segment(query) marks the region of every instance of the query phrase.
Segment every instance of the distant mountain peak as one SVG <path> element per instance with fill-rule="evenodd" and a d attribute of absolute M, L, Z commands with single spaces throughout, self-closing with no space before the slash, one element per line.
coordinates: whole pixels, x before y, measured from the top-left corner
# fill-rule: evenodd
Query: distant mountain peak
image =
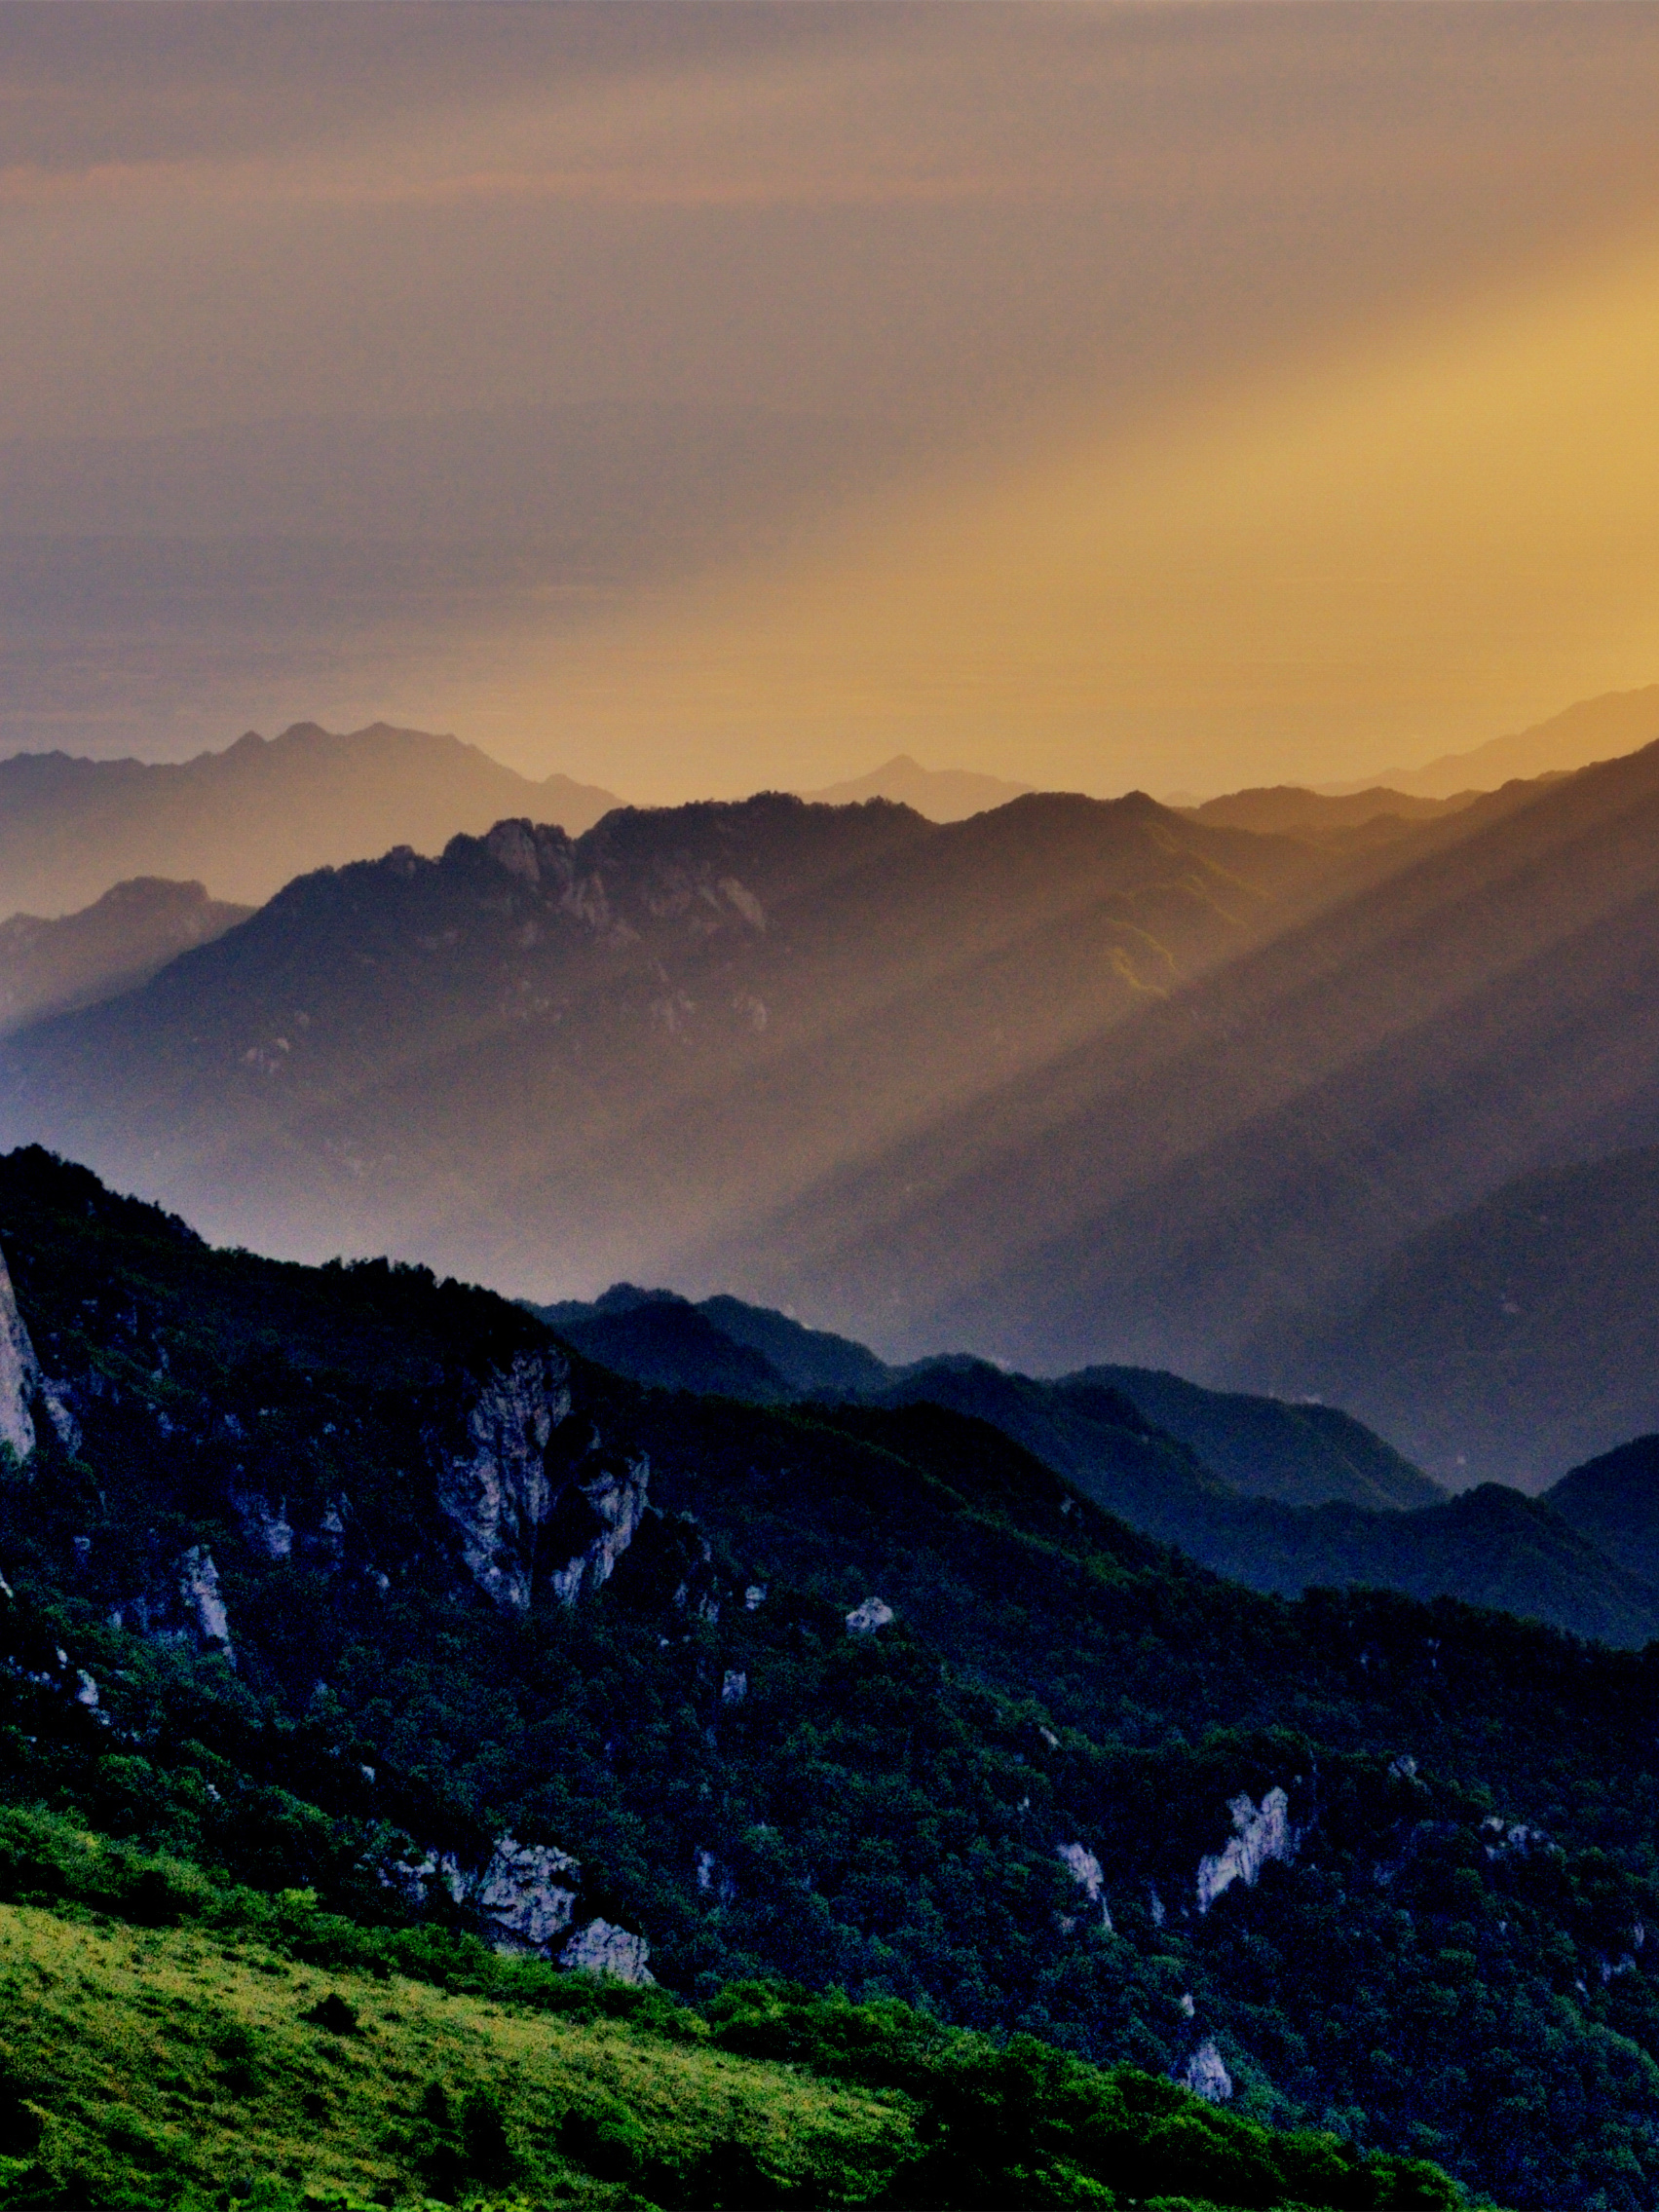
<path fill-rule="evenodd" d="M 975 771 L 924 769 L 909 754 L 899 753 L 867 774 L 799 794 L 811 803 L 832 805 L 860 804 L 877 798 L 897 801 L 935 822 L 956 821 L 1001 806 L 1034 790 L 1034 786 Z"/>

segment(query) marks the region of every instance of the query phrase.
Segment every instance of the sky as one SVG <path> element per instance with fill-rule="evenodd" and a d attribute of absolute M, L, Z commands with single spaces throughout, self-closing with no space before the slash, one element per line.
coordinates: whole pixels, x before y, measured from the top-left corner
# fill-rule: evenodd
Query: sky
<path fill-rule="evenodd" d="M 891 754 L 1098 793 L 1347 778 L 1478 743 L 1595 693 L 1659 680 L 1659 11 L 1622 6 L 802 5 L 117 6 L 0 4 L 0 748 L 175 757 L 301 719 L 449 728 L 530 772 L 563 771 L 646 800 L 834 781 Z"/>

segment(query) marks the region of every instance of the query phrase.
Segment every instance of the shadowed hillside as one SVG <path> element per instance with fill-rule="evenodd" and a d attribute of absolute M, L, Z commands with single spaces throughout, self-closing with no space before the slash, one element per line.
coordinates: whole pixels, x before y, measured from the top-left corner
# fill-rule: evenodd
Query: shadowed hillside
<path fill-rule="evenodd" d="M 1051 1368 L 1097 1361 L 1172 1368 L 1205 1382 L 1323 1392 L 1376 1419 L 1375 1402 L 1285 1367 L 1270 1350 L 1279 1316 L 1294 1305 L 1334 1310 L 1405 1239 L 1555 1155 L 1610 1146 L 1655 1121 L 1654 1010 L 1659 1000 L 1659 747 L 1530 791 L 1494 815 L 1477 805 L 1421 833 L 1451 841 L 1144 1012 L 1133 1024 L 1004 1087 L 886 1157 L 827 1181 L 756 1242 L 730 1249 L 725 1274 L 748 1294 L 787 1295 L 834 1327 L 880 1315 L 882 1349 L 919 1354 L 941 1340 L 975 1343 L 1020 1365 Z"/>
<path fill-rule="evenodd" d="M 254 910 L 210 899 L 201 883 L 141 878 L 116 884 L 91 907 L 55 920 L 19 913 L 0 922 L 0 1028 L 17 1028 L 47 1014 L 91 1004 L 141 984 L 184 951 L 216 939 Z"/>
<path fill-rule="evenodd" d="M 426 861 L 408 852 L 295 881 L 233 938 L 181 960 L 117 1008 L 55 1022 L 14 1041 L 0 1058 L 0 1127 L 73 1150 L 193 1212 L 226 1236 L 311 1255 L 390 1246 L 525 1291 L 686 1275 L 686 1256 L 812 1187 L 827 1164 L 875 1151 L 1085 1037 L 1108 1033 L 1317 898 L 1344 864 L 1306 844 L 1194 825 L 1138 796 L 1116 803 L 1039 795 L 943 828 L 886 802 L 832 809 L 774 795 L 737 804 L 615 812 L 581 839 L 512 820 Z"/>
<path fill-rule="evenodd" d="M 1659 1274 L 1659 1152 L 1643 1148 L 1526 1177 L 1405 1242 L 1347 1298 L 1285 1316 L 1258 1348 L 1257 1365 L 1280 1387 L 1339 1397 L 1454 1484 L 1495 1477 L 1535 1490 L 1565 1465 L 1659 1425 L 1659 1307 L 1651 1289 Z"/>

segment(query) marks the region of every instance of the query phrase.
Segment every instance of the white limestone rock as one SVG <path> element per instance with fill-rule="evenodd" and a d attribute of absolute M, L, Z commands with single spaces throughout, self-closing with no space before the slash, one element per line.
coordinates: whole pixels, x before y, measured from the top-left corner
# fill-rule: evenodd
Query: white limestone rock
<path fill-rule="evenodd" d="M 644 1516 L 647 1504 L 650 1473 L 649 1460 L 644 1454 L 626 1462 L 622 1471 L 608 1470 L 574 1485 L 597 1524 L 597 1531 L 588 1544 L 549 1576 L 550 1586 L 564 1604 L 574 1604 L 584 1590 L 595 1590 L 610 1578 L 619 1557 L 625 1552 Z"/>
<path fill-rule="evenodd" d="M 648 1968 L 650 1945 L 645 1937 L 597 1918 L 575 1931 L 559 1954 L 559 1964 L 567 1969 L 602 1975 L 636 1986 L 655 1985 Z"/>
<path fill-rule="evenodd" d="M 1090 1905 L 1099 1907 L 1103 1927 L 1110 1932 L 1113 1927 L 1104 1894 L 1104 1874 L 1098 1857 L 1078 1841 L 1057 1846 L 1057 1855 L 1074 1881 L 1082 1889 Z"/>
<path fill-rule="evenodd" d="M 846 1627 L 851 1633 L 872 1633 L 890 1624 L 895 1616 L 892 1608 L 880 1596 L 871 1594 L 846 1616 Z"/>
<path fill-rule="evenodd" d="M 1212 2039 L 1205 2039 L 1189 2058 L 1181 2076 L 1183 2082 L 1192 2093 L 1209 2102 L 1220 2103 L 1230 2100 L 1233 2093 L 1232 2079 Z"/>
<path fill-rule="evenodd" d="M 581 1884 L 581 1865 L 566 1853 L 549 1846 L 519 1845 L 509 1833 L 499 1838 L 476 1892 L 476 1902 L 488 1940 L 496 1949 L 549 1957 L 555 1939 L 569 1927 Z"/>
<path fill-rule="evenodd" d="M 417 1860 L 396 1859 L 382 1867 L 379 1877 L 383 1885 L 395 1891 L 411 1909 L 418 1911 L 426 1907 L 434 1884 L 441 1883 L 457 1905 L 463 1904 L 469 1893 L 470 1883 L 454 1854 L 440 1854 L 429 1848 Z"/>
<path fill-rule="evenodd" d="M 516 1354 L 509 1369 L 496 1371 L 482 1384 L 467 1415 L 465 1447 L 445 1457 L 438 1473 L 438 1503 L 460 1533 L 464 1559 L 476 1580 L 499 1603 L 522 1612 L 530 1603 L 537 1531 L 548 1516 L 553 1498 L 544 1456 L 552 1431 L 568 1416 L 571 1405 L 568 1363 L 558 1353 L 550 1350 Z"/>
<path fill-rule="evenodd" d="M 292 1555 L 294 1532 L 287 1517 L 285 1498 L 273 1506 L 266 1497 L 256 1493 L 236 1491 L 232 1493 L 232 1501 L 245 1536 L 250 1546 L 272 1561 L 287 1558 Z"/>
<path fill-rule="evenodd" d="M 37 1446 L 32 1408 L 42 1389 L 42 1374 L 37 1356 L 18 1307 L 14 1289 L 4 1256 L 0 1253 L 0 1441 L 9 1445 L 19 1462 L 27 1459 Z"/>
<path fill-rule="evenodd" d="M 193 1546 L 182 1555 L 178 1563 L 178 1594 L 204 1647 L 217 1644 L 233 1666 L 235 1661 L 227 1611 L 221 1594 L 217 1567 L 207 1546 Z"/>
<path fill-rule="evenodd" d="M 1289 1818 L 1287 1793 L 1277 1785 L 1266 1792 L 1258 1810 L 1246 1792 L 1234 1798 L 1229 1806 L 1235 1832 L 1220 1853 L 1201 1857 L 1196 1876 L 1197 1907 L 1202 1915 L 1236 1879 L 1248 1886 L 1254 1886 L 1263 1865 L 1270 1860 L 1288 1861 L 1294 1854 L 1295 1838 Z"/>

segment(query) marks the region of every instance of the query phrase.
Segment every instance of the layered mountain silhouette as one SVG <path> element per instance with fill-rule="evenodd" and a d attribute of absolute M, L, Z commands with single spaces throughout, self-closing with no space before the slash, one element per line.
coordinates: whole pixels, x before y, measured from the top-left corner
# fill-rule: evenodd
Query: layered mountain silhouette
<path fill-rule="evenodd" d="M 1659 739 L 1659 685 L 1606 694 L 1576 703 L 1537 724 L 1456 754 L 1446 755 L 1418 769 L 1391 769 L 1369 780 L 1402 794 L 1442 800 L 1471 789 L 1490 790 L 1514 779 L 1570 770 L 1631 752 Z M 1333 785 L 1330 790 L 1348 794 L 1361 788 L 1356 785 Z"/>
<path fill-rule="evenodd" d="M 1353 1295 L 1286 1323 L 1278 1339 L 1276 1368 L 1376 1420 L 1408 1449 L 1457 1478 L 1495 1472 L 1534 1489 L 1558 1469 L 1620 1437 L 1659 1427 L 1659 1306 L 1650 1288 L 1659 1278 L 1659 1150 L 1641 1148 L 1524 1177 L 1406 1241 Z"/>
<path fill-rule="evenodd" d="M 141 875 L 201 880 L 217 898 L 259 904 L 297 874 L 403 844 L 434 852 L 460 831 L 481 831 L 506 814 L 529 811 L 580 833 L 618 803 L 612 794 L 557 775 L 533 783 L 457 738 L 379 724 L 345 734 L 299 723 L 269 741 L 250 731 L 227 749 L 179 764 L 81 760 L 61 753 L 20 754 L 0 762 L 0 915 L 21 910 L 61 916 L 93 901 L 116 883 Z"/>
<path fill-rule="evenodd" d="M 955 1108 L 1126 1022 L 1329 893 L 1348 863 L 1313 845 L 1194 825 L 1138 796 L 1114 803 L 1034 795 L 958 825 L 936 826 L 887 802 L 832 809 L 774 795 L 738 804 L 614 813 L 582 838 L 513 820 L 427 861 L 410 851 L 297 880 L 236 933 L 177 962 L 139 993 L 15 1038 L 0 1064 L 0 1124 L 96 1162 L 241 1240 L 314 1255 L 385 1246 L 528 1293 L 622 1274 L 684 1279 L 698 1251 L 801 1201 L 831 1163 L 885 1150 Z"/>
<path fill-rule="evenodd" d="M 627 1276 L 795 1309 L 899 1365 L 956 1343 L 1037 1375 L 1106 1366 L 1182 1373 L 1208 1387 L 1347 1405 L 1440 1482 L 1538 1481 L 1655 1422 L 1634 1357 L 1612 1354 L 1599 1399 L 1534 1362 L 1495 1368 L 1469 1338 L 1479 1391 L 1441 1388 L 1461 1339 L 1427 1314 L 1457 1273 L 1413 1254 L 1510 1184 L 1659 1139 L 1659 747 L 1575 773 L 1505 789 L 1398 825 L 1380 842 L 1228 828 L 1133 796 L 1113 804 L 1036 793 L 948 826 L 883 800 L 837 809 L 784 798 L 613 813 L 581 837 L 517 818 L 426 859 L 410 850 L 297 879 L 253 919 L 115 1002 L 35 1026 L 0 1050 L 0 1136 L 48 1142 L 195 1214 L 217 1235 L 311 1256 L 387 1247 L 536 1297 Z M 1505 1291 L 1469 1309 L 1510 1323 Z M 1614 1270 L 1602 1302 L 1640 1297 Z"/>
<path fill-rule="evenodd" d="M 1540 1502 L 1489 1483 L 1452 1499 L 1358 1420 L 1334 1408 L 1205 1390 L 1170 1373 L 1102 1368 L 1048 1381 L 1006 1371 L 965 1356 L 934 1358 L 894 1369 L 863 1347 L 725 1295 L 693 1303 L 671 1293 L 618 1284 L 590 1305 L 572 1301 L 537 1309 L 570 1345 L 614 1370 L 655 1388 L 718 1394 L 763 1405 L 856 1403 L 886 1408 L 930 1406 L 990 1425 L 1127 1524 L 1257 1590 L 1294 1596 L 1311 1588 L 1369 1587 L 1494 1606 L 1615 1644 L 1640 1645 L 1659 1633 L 1659 1440 L 1644 1439 L 1567 1476 Z"/>
<path fill-rule="evenodd" d="M 773 1265 L 735 1247 L 725 1273 L 749 1294 L 784 1296 L 834 1327 L 880 1315 L 884 1351 L 920 1354 L 940 1341 L 968 1342 L 1039 1371 L 1108 1359 L 1298 1396 L 1324 1393 L 1320 1369 L 1300 1349 L 1335 1304 L 1357 1294 L 1405 1241 L 1544 1163 L 1604 1153 L 1646 1135 L 1659 1109 L 1653 1073 L 1659 952 L 1659 747 L 1540 787 L 1520 787 L 1425 825 L 1392 872 L 1144 1011 L 1134 1023 L 1021 1075 L 886 1157 L 838 1176 L 772 1226 Z M 1501 1465 L 1447 1467 L 1428 1459 L 1429 1472 L 1454 1480 L 1506 1472 Z"/>
<path fill-rule="evenodd" d="M 210 899 L 202 883 L 141 878 L 117 884 L 88 909 L 54 920 L 19 913 L 0 922 L 0 1028 L 12 1029 L 46 1014 L 94 1003 L 142 983 L 184 951 L 217 938 L 254 910 Z"/>
<path fill-rule="evenodd" d="M 1272 834 L 1382 842 L 1404 833 L 1414 824 L 1462 809 L 1482 795 L 1472 789 L 1446 799 L 1422 798 L 1376 786 L 1342 795 L 1331 795 L 1296 785 L 1247 788 L 1184 809 L 1204 823 Z"/>

